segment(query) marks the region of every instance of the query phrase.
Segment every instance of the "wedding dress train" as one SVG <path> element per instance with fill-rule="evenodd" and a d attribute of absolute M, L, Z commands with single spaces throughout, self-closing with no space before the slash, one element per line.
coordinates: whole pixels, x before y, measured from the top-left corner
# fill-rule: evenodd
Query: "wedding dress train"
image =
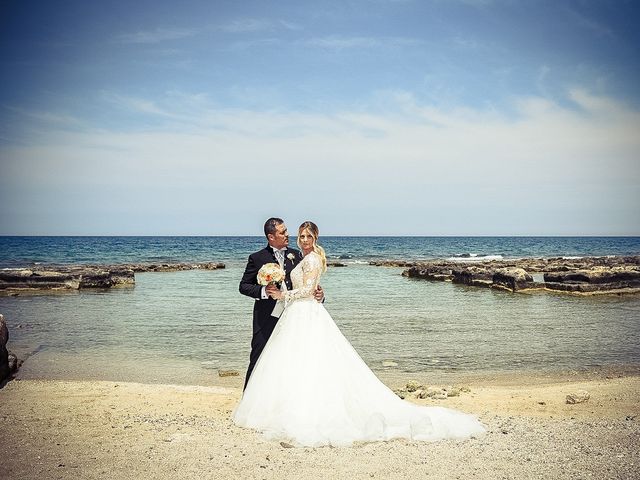
<path fill-rule="evenodd" d="M 235 424 L 263 432 L 267 438 L 283 440 L 302 446 L 319 446 L 324 445 L 345 446 L 357 441 L 377 441 L 398 438 L 430 441 L 448 438 L 462 439 L 481 434 L 486 430 L 474 416 L 443 407 L 427 407 L 415 405 L 401 399 L 380 381 L 364 362 L 338 328 L 324 306 L 312 298 L 322 270 L 321 258 L 311 251 L 291 273 L 293 289 L 285 293 L 286 307 L 259 359 L 252 373 L 242 398 L 233 415 Z"/>

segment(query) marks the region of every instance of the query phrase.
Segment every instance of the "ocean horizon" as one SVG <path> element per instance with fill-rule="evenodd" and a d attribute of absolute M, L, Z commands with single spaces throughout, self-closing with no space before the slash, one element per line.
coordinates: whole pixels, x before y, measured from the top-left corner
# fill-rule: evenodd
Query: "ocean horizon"
<path fill-rule="evenodd" d="M 509 259 L 539 257 L 623 256 L 640 254 L 640 236 L 321 236 L 320 241 L 330 259 L 366 261 L 380 259 L 407 260 L 415 261 L 419 260 L 467 258 L 484 259 Z M 193 261 L 213 261 L 232 262 L 245 261 L 249 254 L 267 245 L 263 235 L 249 236 L 0 236 L 0 267 L 24 266 L 33 263 L 107 263 Z M 290 245 L 295 248 L 296 236 L 291 236 Z"/>

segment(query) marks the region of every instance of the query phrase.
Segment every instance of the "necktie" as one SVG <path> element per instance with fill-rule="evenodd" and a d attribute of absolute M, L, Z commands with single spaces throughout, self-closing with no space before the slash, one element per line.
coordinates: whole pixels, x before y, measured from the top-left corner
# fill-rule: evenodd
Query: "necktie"
<path fill-rule="evenodd" d="M 284 309 L 284 301 L 281 299 L 276 302 L 273 310 L 271 315 L 279 318 L 282 313 Z M 275 257 L 279 264 L 284 271 L 284 249 L 282 250 L 274 250 Z M 287 289 L 285 281 L 283 281 L 280 286 L 280 290 L 284 293 Z"/>
<path fill-rule="evenodd" d="M 275 253 L 276 259 L 278 262 L 281 268 L 284 268 L 284 251 L 282 250 L 275 250 Z"/>

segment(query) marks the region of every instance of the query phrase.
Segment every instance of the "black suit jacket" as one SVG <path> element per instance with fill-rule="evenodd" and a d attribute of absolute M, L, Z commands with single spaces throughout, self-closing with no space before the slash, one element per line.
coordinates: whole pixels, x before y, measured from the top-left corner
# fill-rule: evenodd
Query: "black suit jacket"
<path fill-rule="evenodd" d="M 239 285 L 239 291 L 244 295 L 248 296 L 257 300 L 254 305 L 253 314 L 253 329 L 254 335 L 265 327 L 273 329 L 278 318 L 270 315 L 275 305 L 276 301 L 270 297 L 264 300 L 261 298 L 262 286 L 257 283 L 257 275 L 260 268 L 267 263 L 277 263 L 273 250 L 268 244 L 265 248 L 250 255 L 242 278 Z M 284 268 L 286 273 L 285 282 L 288 289 L 292 288 L 290 274 L 293 269 L 303 258 L 299 250 L 291 248 L 287 248 L 285 252 Z M 293 254 L 293 259 L 288 258 L 290 254 Z"/>

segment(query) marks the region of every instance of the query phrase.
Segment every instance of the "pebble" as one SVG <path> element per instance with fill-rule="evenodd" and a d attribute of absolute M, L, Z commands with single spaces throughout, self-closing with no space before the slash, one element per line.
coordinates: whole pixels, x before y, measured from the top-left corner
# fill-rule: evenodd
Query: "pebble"
<path fill-rule="evenodd" d="M 409 392 L 414 392 L 422 387 L 421 386 L 417 381 L 411 381 L 406 384 L 406 390 Z"/>
<path fill-rule="evenodd" d="M 578 391 L 574 393 L 566 395 L 566 403 L 569 404 L 574 404 L 586 402 L 590 398 L 590 394 L 587 391 L 581 390 Z"/>

